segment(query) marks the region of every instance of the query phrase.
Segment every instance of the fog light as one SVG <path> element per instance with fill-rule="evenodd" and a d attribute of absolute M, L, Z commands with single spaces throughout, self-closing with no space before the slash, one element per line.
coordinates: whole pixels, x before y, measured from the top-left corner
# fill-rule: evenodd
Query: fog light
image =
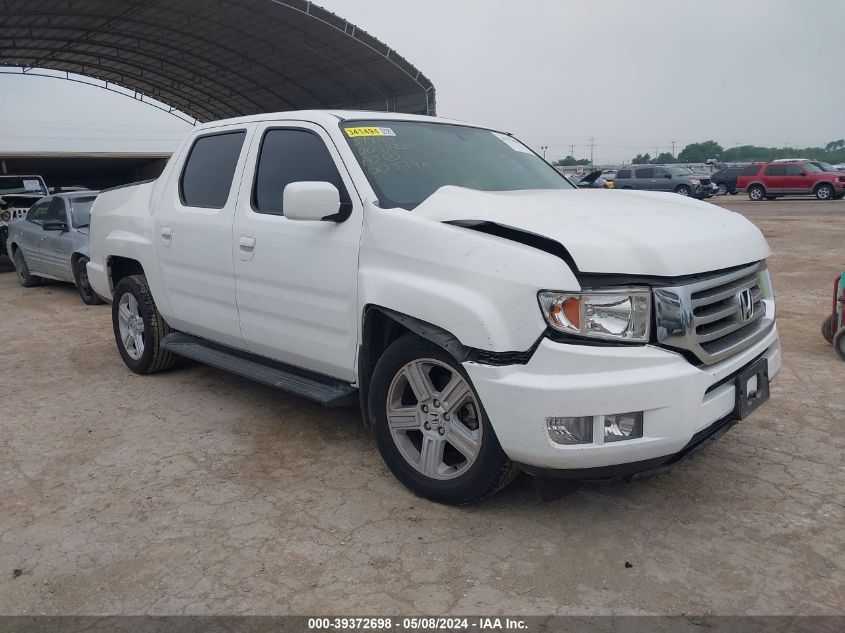
<path fill-rule="evenodd" d="M 592 430 L 593 424 L 593 416 L 583 416 L 581 417 L 552 417 L 546 418 L 547 431 L 550 437 L 555 443 L 562 444 L 576 444 L 591 443 L 593 434 Z"/>
<path fill-rule="evenodd" d="M 643 436 L 643 412 L 631 412 L 605 416 L 604 429 L 604 442 L 609 442 L 640 438 Z"/>

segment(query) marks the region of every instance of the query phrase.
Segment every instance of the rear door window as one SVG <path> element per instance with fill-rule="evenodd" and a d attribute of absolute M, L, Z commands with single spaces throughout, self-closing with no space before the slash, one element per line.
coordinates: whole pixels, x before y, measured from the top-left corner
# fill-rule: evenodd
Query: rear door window
<path fill-rule="evenodd" d="M 646 178 L 653 178 L 654 170 L 653 168 L 641 168 L 636 170 L 636 177 L 641 179 Z"/>
<path fill-rule="evenodd" d="M 765 176 L 784 176 L 786 172 L 786 166 L 782 165 L 769 165 L 765 171 Z"/>
<path fill-rule="evenodd" d="M 196 139 L 186 161 L 180 181 L 180 199 L 185 206 L 220 209 L 225 206 L 229 197 L 236 168 L 246 134 L 244 130 L 202 136 Z"/>

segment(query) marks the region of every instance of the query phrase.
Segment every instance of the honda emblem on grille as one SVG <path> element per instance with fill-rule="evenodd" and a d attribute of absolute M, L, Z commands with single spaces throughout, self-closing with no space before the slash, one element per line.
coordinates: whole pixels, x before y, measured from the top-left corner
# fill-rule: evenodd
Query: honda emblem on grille
<path fill-rule="evenodd" d="M 753 316 L 753 297 L 750 289 L 746 288 L 739 292 L 737 296 L 741 321 L 747 321 Z"/>

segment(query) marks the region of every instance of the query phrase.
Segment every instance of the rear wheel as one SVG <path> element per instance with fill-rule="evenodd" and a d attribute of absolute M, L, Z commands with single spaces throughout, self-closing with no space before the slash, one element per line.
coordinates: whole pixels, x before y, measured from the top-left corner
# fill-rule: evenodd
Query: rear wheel
<path fill-rule="evenodd" d="M 820 200 L 831 200 L 834 196 L 834 190 L 832 186 L 827 183 L 823 183 L 818 186 L 815 190 L 815 196 Z"/>
<path fill-rule="evenodd" d="M 18 279 L 21 286 L 28 288 L 37 286 L 41 284 L 42 280 L 41 278 L 30 273 L 24 256 L 20 248 L 16 248 L 13 259 Z"/>
<path fill-rule="evenodd" d="M 765 197 L 765 191 L 763 187 L 759 185 L 752 185 L 748 190 L 748 197 L 753 201 L 762 201 Z"/>
<path fill-rule="evenodd" d="M 717 194 L 720 195 L 725 195 L 728 193 L 728 189 L 726 183 L 718 183 L 718 189 Z"/>
<path fill-rule="evenodd" d="M 691 190 L 689 186 L 685 185 L 679 185 L 674 191 L 678 194 L 686 197 L 691 195 Z"/>
<path fill-rule="evenodd" d="M 823 322 L 821 328 L 821 332 L 823 337 L 828 343 L 832 343 L 833 341 L 834 332 L 832 331 L 833 315 L 829 315 Z"/>
<path fill-rule="evenodd" d="M 126 365 L 135 373 L 148 374 L 168 369 L 176 363 L 177 356 L 163 349 L 160 344 L 162 339 L 172 331 L 158 312 L 145 277 L 141 275 L 132 275 L 121 280 L 115 289 L 112 307 L 112 317 L 114 334 L 118 349 Z"/>
<path fill-rule="evenodd" d="M 104 303 L 93 290 L 90 285 L 87 272 L 87 264 L 90 258 L 82 256 L 77 261 L 75 267 L 75 277 L 78 291 L 83 302 L 88 305 L 96 305 Z"/>
<path fill-rule="evenodd" d="M 473 503 L 493 494 L 508 484 L 517 471 L 502 450 L 479 399 L 463 367 L 438 346 L 411 334 L 394 342 L 380 358 L 373 374 L 369 400 L 377 446 L 387 466 L 402 483 L 416 494 L 435 501 L 456 505 Z"/>

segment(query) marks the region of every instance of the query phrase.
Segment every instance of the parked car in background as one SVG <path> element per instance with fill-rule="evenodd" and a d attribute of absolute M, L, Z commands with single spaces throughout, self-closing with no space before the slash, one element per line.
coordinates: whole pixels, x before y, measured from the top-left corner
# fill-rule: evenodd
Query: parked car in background
<path fill-rule="evenodd" d="M 434 117 L 353 111 L 301 111 L 261 114 L 194 127 L 157 180 L 103 192 L 94 205 L 88 271 L 94 290 L 112 301 L 112 323 L 117 350 L 129 370 L 144 375 L 169 369 L 181 355 L 332 406 L 357 403 L 387 466 L 402 483 L 421 496 L 455 505 L 475 502 L 503 488 L 519 470 L 578 479 L 624 477 L 676 461 L 747 416 L 769 397 L 769 383 L 781 366 L 771 280 L 765 262 L 771 251 L 760 231 L 742 215 L 686 198 L 643 192 L 580 191 L 512 135 Z M 676 186 L 689 181 L 667 173 L 665 180 Z"/>
<path fill-rule="evenodd" d="M 88 243 L 91 209 L 98 192 L 85 191 L 72 193 L 57 194 L 42 198 L 23 217 L 12 221 L 9 228 L 9 255 L 13 260 L 19 281 L 25 288 L 39 285 L 43 278 L 75 283 L 84 303 L 91 305 L 103 302 L 93 291 L 89 283 L 86 264 L 89 260 Z"/>
<path fill-rule="evenodd" d="M 694 174 L 691 170 L 685 167 L 649 165 L 618 169 L 614 181 L 614 189 L 628 189 L 672 192 L 701 199 L 712 196 L 709 177 Z"/>
<path fill-rule="evenodd" d="M 7 254 L 8 225 L 10 221 L 24 215 L 30 207 L 42 197 L 48 195 L 47 188 L 42 177 L 37 175 L 0 175 L 0 256 Z"/>
<path fill-rule="evenodd" d="M 727 195 L 725 194 L 735 195 L 738 193 L 736 187 L 737 181 L 745 166 L 733 166 L 731 167 L 725 167 L 715 172 L 710 176 L 711 182 L 717 186 L 717 191 L 718 195 Z"/>
<path fill-rule="evenodd" d="M 825 172 L 810 161 L 791 162 L 774 161 L 765 163 L 754 163 L 746 167 L 739 176 L 736 189 L 746 192 L 751 200 L 758 201 L 766 199 L 771 200 L 784 195 L 813 195 L 820 200 L 841 199 L 845 194 L 845 174 L 838 172 Z"/>

